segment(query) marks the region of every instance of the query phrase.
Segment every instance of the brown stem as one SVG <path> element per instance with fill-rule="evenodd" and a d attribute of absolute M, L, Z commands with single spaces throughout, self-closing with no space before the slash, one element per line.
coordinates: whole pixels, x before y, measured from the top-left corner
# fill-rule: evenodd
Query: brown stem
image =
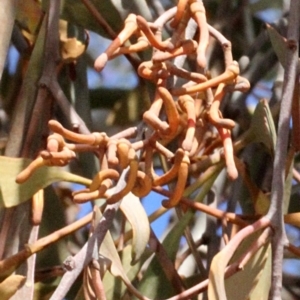
<path fill-rule="evenodd" d="M 187 155 L 185 155 L 180 165 L 178 172 L 177 182 L 174 191 L 173 195 L 168 200 L 164 200 L 162 203 L 163 206 L 167 208 L 171 208 L 176 206 L 180 201 L 183 194 L 184 190 L 185 189 L 188 176 L 188 168 L 190 163 L 189 159 Z"/>
<path fill-rule="evenodd" d="M 205 91 L 206 89 L 214 87 L 220 84 L 220 83 L 224 83 L 228 84 L 234 82 L 235 78 L 239 75 L 239 67 L 237 62 L 233 61 L 226 69 L 225 72 L 218 76 L 199 84 L 197 84 L 193 86 L 186 87 L 174 88 L 171 90 L 172 95 L 179 96 L 185 94 L 194 94 L 198 92 Z"/>
<path fill-rule="evenodd" d="M 242 227 L 244 227 L 248 225 L 248 223 L 233 213 L 228 213 L 201 203 L 195 202 L 185 197 L 181 197 L 180 202 L 185 205 L 193 209 L 198 210 L 204 212 L 221 220 L 222 218 L 226 217 L 228 221 L 234 224 L 236 224 Z M 166 197 L 172 197 L 173 193 L 160 187 L 152 187 L 152 190 Z"/>
<path fill-rule="evenodd" d="M 91 145 L 95 145 L 99 146 L 102 145 L 106 145 L 108 141 L 108 136 L 104 133 L 100 133 L 96 132 L 91 134 L 79 134 L 72 131 L 68 130 L 62 126 L 59 122 L 54 120 L 50 120 L 48 124 L 49 127 L 52 131 L 61 135 L 67 139 L 71 140 L 78 143 L 85 143 Z"/>
<path fill-rule="evenodd" d="M 232 180 L 234 180 L 238 177 L 238 173 L 235 165 L 234 158 L 234 154 L 232 142 L 231 137 L 231 131 L 225 128 L 218 128 L 218 131 L 220 135 L 223 142 L 225 160 L 227 169 L 227 173 L 228 177 Z"/>
<path fill-rule="evenodd" d="M 219 84 L 214 97 L 213 103 L 212 103 L 208 113 L 209 121 L 214 125 L 218 127 L 223 127 L 231 130 L 235 127 L 235 123 L 233 120 L 229 119 L 225 119 L 219 116 L 221 115 L 221 114 L 219 110 L 220 104 L 225 94 L 224 87 L 225 89 L 225 85 L 226 84 L 223 83 Z"/>
<path fill-rule="evenodd" d="M 182 143 L 182 148 L 186 151 L 190 152 L 192 148 L 194 138 L 196 129 L 196 115 L 195 102 L 193 98 L 191 96 L 187 95 L 183 95 L 178 98 L 178 103 L 180 107 L 187 115 L 187 126 L 185 138 L 183 142 Z"/>
<path fill-rule="evenodd" d="M 181 42 L 180 43 L 177 48 L 168 52 L 164 51 L 159 51 L 155 52 L 152 58 L 153 61 L 156 62 L 163 62 L 170 59 L 174 58 L 180 55 L 188 55 L 195 52 L 198 46 L 197 42 L 192 40 L 185 40 Z"/>
<path fill-rule="evenodd" d="M 207 46 L 208 46 L 209 36 L 208 26 L 206 20 L 206 14 L 204 6 L 202 1 L 192 0 L 190 0 L 190 7 L 191 13 L 193 17 L 198 25 L 200 33 L 199 34 L 199 40 L 197 50 L 197 61 L 198 65 L 202 68 L 206 68 L 206 59 L 205 54 Z"/>
<path fill-rule="evenodd" d="M 173 50 L 171 49 L 168 41 L 163 42 L 156 38 L 149 26 L 147 21 L 141 16 L 137 16 L 136 19 L 139 29 L 144 33 L 150 43 L 153 47 L 158 49 L 162 51 L 169 50 Z"/>
<path fill-rule="evenodd" d="M 105 66 L 107 62 L 114 53 L 120 46 L 124 44 L 124 42 L 130 38 L 130 37 L 137 29 L 136 15 L 132 14 L 129 14 L 129 15 L 125 20 L 123 29 L 112 42 L 105 51 L 105 52 L 100 55 L 96 60 L 94 64 L 94 68 L 99 72 L 102 71 Z"/>
<path fill-rule="evenodd" d="M 178 112 L 173 98 L 169 91 L 164 87 L 162 86 L 158 86 L 157 90 L 163 101 L 166 114 L 168 119 L 169 127 L 165 136 L 168 138 L 172 138 L 176 135 L 179 125 L 179 123 L 180 117 Z"/>
<path fill-rule="evenodd" d="M 189 0 L 179 0 L 177 6 L 177 10 L 175 15 L 171 23 L 169 24 L 174 28 L 176 28 L 179 24 L 183 17 L 185 9 L 186 9 L 187 5 L 187 4 Z"/>
<path fill-rule="evenodd" d="M 94 259 L 93 259 L 89 267 L 91 275 L 92 281 L 93 286 L 95 294 L 98 300 L 106 300 L 106 297 L 104 287 L 100 274 L 100 266 L 98 261 Z"/>
<path fill-rule="evenodd" d="M 132 189 L 134 187 L 137 176 L 138 168 L 138 162 L 135 153 L 135 152 L 131 147 L 129 154 L 129 161 L 130 159 L 129 168 L 127 182 L 124 182 L 124 186 L 117 192 L 112 195 L 108 195 L 107 198 L 107 203 L 112 204 L 113 204 L 119 201 L 129 193 Z"/>
<path fill-rule="evenodd" d="M 175 154 L 174 159 L 174 161 L 172 167 L 166 172 L 162 175 L 154 178 L 153 183 L 154 186 L 162 186 L 168 183 L 174 179 L 178 173 L 180 169 L 180 166 L 182 162 L 185 155 L 184 151 L 182 149 L 178 149 Z"/>

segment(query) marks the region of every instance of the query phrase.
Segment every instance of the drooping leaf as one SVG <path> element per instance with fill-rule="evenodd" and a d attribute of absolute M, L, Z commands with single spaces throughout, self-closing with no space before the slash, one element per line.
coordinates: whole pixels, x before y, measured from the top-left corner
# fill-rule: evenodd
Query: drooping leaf
<path fill-rule="evenodd" d="M 8 277 L 4 280 L 4 281 L 0 283 L 0 291 L 1 299 L 4 300 L 9 300 L 17 291 L 24 283 L 26 281 L 26 277 L 19 275 L 12 275 Z"/>
<path fill-rule="evenodd" d="M 155 255 L 146 271 L 140 284 L 139 289 L 142 294 L 152 299 L 163 299 L 172 296 L 174 293 L 173 287 L 167 278 L 159 261 Z M 192 218 L 194 214 L 191 212 L 187 212 L 177 223 L 168 234 L 162 243 L 162 247 L 163 246 L 170 260 L 174 262 L 179 246 L 180 241 L 186 226 L 190 223 Z"/>
<path fill-rule="evenodd" d="M 94 1 L 92 2 L 95 7 L 101 15 L 117 34 L 123 27 L 123 20 L 127 17 L 129 13 L 133 13 L 143 15 L 147 20 L 151 20 L 152 18 L 150 10 L 145 0 L 121 1 L 123 0 L 111 0 L 107 1 Z M 106 31 L 97 21 L 91 14 L 85 6 L 80 0 L 65 0 L 64 3 L 62 13 L 62 18 L 73 24 L 78 25 L 88 30 L 91 30 L 105 37 L 111 38 Z"/>
<path fill-rule="evenodd" d="M 271 257 L 271 252 L 270 245 L 266 245 L 259 250 L 257 252 L 246 265 L 244 269 L 229 278 L 225 280 L 225 284 L 227 299 L 231 299 L 240 300 L 247 299 L 248 295 L 252 295 L 248 299 L 254 300 L 257 299 L 267 299 L 270 287 L 271 271 L 270 267 Z M 234 261 L 236 257 L 240 254 L 238 251 L 231 261 Z M 263 284 L 259 284 L 263 275 L 264 279 Z M 258 294 L 260 297 L 255 298 Z"/>
<path fill-rule="evenodd" d="M 273 155 L 275 151 L 276 141 L 277 138 L 276 131 L 273 119 L 268 103 L 266 99 L 262 99 L 257 105 L 252 118 L 251 122 L 251 126 L 249 130 L 254 137 L 255 142 L 264 144 L 271 153 Z"/>
<path fill-rule="evenodd" d="M 131 283 L 130 279 L 128 277 L 121 260 L 113 240 L 111 236 L 110 232 L 107 232 L 103 241 L 101 244 L 99 252 L 100 256 L 101 261 L 102 260 L 103 264 L 107 266 L 109 270 L 114 277 L 118 277 L 122 279 L 122 280 L 130 291 L 135 291 L 138 295 L 139 293 Z"/>
<path fill-rule="evenodd" d="M 10 207 L 15 206 L 29 199 L 39 190 L 44 188 L 52 183 L 59 181 L 64 181 L 80 183 L 84 185 L 90 185 L 91 180 L 73 174 L 65 171 L 61 168 L 57 167 L 47 167 L 45 166 L 38 169 L 27 181 L 22 184 L 17 184 L 15 181 L 16 176 L 29 164 L 31 160 L 22 158 L 13 158 L 1 156 L 0 157 L 0 207 Z"/>
<path fill-rule="evenodd" d="M 30 119 L 32 110 L 35 102 L 38 89 L 38 82 L 41 75 L 43 63 L 44 53 L 44 47 L 46 32 L 46 18 L 44 17 L 41 25 L 39 31 L 38 36 L 35 42 L 34 46 L 24 78 L 19 94 L 20 101 L 18 101 L 14 109 L 14 113 L 11 124 L 11 128 L 8 141 L 5 150 L 7 155 L 15 157 L 19 156 L 24 136 L 24 132 L 26 129 Z M 40 142 L 34 140 L 35 143 Z"/>
<path fill-rule="evenodd" d="M 135 279 L 143 264 L 150 254 L 149 251 L 145 251 L 141 259 L 134 265 L 132 265 L 132 246 L 128 245 L 119 253 L 121 258 L 123 269 L 127 276 L 130 282 L 131 282 Z M 103 284 L 105 288 L 105 292 L 107 299 L 121 299 L 127 288 L 123 280 L 119 277 L 114 276 L 110 272 L 106 272 L 103 279 Z"/>
<path fill-rule="evenodd" d="M 268 196 L 259 189 L 258 188 L 258 192 L 257 197 L 255 203 L 255 210 L 256 214 L 261 215 L 265 215 L 268 211 L 270 204 L 270 197 Z"/>
<path fill-rule="evenodd" d="M 266 299 L 268 298 L 271 280 L 271 275 L 272 269 L 271 271 L 272 266 L 271 264 L 272 260 L 271 259 L 271 254 L 270 247 L 269 245 L 266 261 L 262 267 L 258 275 L 257 274 L 257 279 L 251 291 L 249 296 L 249 300 L 255 300 L 262 299 L 260 300 Z"/>
<path fill-rule="evenodd" d="M 105 37 L 110 38 L 105 30 L 97 21 L 88 10 L 83 3 L 79 0 L 66 0 L 63 4 L 62 16 L 61 17 L 69 22 L 82 27 L 88 30 L 91 30 Z M 112 1 L 93 1 L 94 6 L 95 6 L 102 16 L 107 22 L 115 32 L 119 32 L 122 28 L 122 20 L 118 11 L 113 4 Z"/>
<path fill-rule="evenodd" d="M 268 24 L 267 25 L 267 31 L 269 35 L 272 45 L 273 48 L 282 66 L 285 67 L 286 63 L 286 49 L 287 51 L 286 39 L 272 26 Z"/>
<path fill-rule="evenodd" d="M 133 234 L 132 243 L 132 261 L 134 265 L 144 252 L 149 240 L 150 232 L 150 226 L 149 222 L 148 217 L 140 201 L 140 199 L 131 193 L 130 193 L 124 197 L 121 203 L 120 208 L 123 213 L 131 225 Z"/>
<path fill-rule="evenodd" d="M 225 280 L 224 279 L 224 275 L 227 262 L 232 263 L 238 259 L 252 244 L 258 237 L 261 232 L 261 230 L 243 239 L 231 258 L 227 255 L 231 255 L 232 251 L 229 247 L 229 244 L 214 257 L 210 269 L 209 275 L 208 298 L 211 300 L 242 299 L 246 299 L 250 292 L 257 282 L 260 272 L 265 265 L 271 250 L 268 243 L 258 250 L 246 265 L 244 270 Z M 270 281 L 266 281 L 266 285 L 270 285 Z M 268 274 L 270 280 L 271 273 Z M 239 280 L 243 277 L 243 281 Z"/>

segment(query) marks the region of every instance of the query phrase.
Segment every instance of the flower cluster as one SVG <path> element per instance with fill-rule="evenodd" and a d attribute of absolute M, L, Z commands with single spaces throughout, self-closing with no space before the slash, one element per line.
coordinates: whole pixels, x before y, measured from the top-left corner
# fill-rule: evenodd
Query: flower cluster
<path fill-rule="evenodd" d="M 97 154 L 101 167 L 88 188 L 74 193 L 74 201 L 82 202 L 102 197 L 106 198 L 108 203 L 115 203 L 131 192 L 139 197 L 147 195 L 153 187 L 167 184 L 175 180 L 176 184 L 172 196 L 167 200 L 163 200 L 163 205 L 168 208 L 176 206 L 179 202 L 185 189 L 191 168 L 200 160 L 223 146 L 219 151 L 224 156 L 228 177 L 235 180 L 238 175 L 234 160 L 231 132 L 235 125 L 234 120 L 223 118 L 220 108 L 220 104 L 226 93 L 238 90 L 244 92 L 249 88 L 249 82 L 239 74 L 239 65 L 232 59 L 231 44 L 220 32 L 207 24 L 205 10 L 202 1 L 192 0 L 180 0 L 177 6 L 166 11 L 153 22 L 146 21 L 142 16 L 131 14 L 126 18 L 123 29 L 104 52 L 95 60 L 95 69 L 101 71 L 109 60 L 119 55 L 139 52 L 149 48 L 153 50 L 151 60 L 141 62 L 137 70 L 140 77 L 155 84 L 155 95 L 149 108 L 143 114 L 144 128 L 148 133 L 139 139 L 131 140 L 137 134 L 137 128 L 130 128 L 110 137 L 103 133 L 96 132 L 88 135 L 75 133 L 66 129 L 54 119 L 49 122 L 49 128 L 54 133 L 48 137 L 47 150 L 42 151 L 37 159 L 18 175 L 17 182 L 22 183 L 40 166 L 45 165 L 65 166 L 79 151 L 92 151 Z M 212 40 L 219 42 L 223 50 L 225 71 L 212 78 L 207 69 L 207 48 Z M 162 155 L 171 163 L 171 168 L 159 177 L 155 172 L 153 166 L 153 157 L 156 152 Z M 126 170 L 126 185 L 116 193 L 109 193 L 109 191 L 119 179 L 123 170 Z M 194 70 L 189 70 L 178 63 L 178 57 L 185 58 L 194 64 Z M 174 153 L 167 148 L 171 142 L 177 149 Z M 165 31 L 171 36 L 167 39 L 162 39 Z M 65 139 L 74 142 L 66 144 Z M 129 40 L 136 40 L 131 44 Z"/>

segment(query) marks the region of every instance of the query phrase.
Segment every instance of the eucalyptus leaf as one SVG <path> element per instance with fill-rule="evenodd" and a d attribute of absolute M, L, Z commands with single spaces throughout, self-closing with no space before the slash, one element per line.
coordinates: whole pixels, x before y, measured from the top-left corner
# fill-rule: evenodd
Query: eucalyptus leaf
<path fill-rule="evenodd" d="M 249 296 L 249 300 L 256 300 L 260 299 L 262 300 L 267 299 L 269 295 L 269 291 L 271 283 L 272 263 L 272 259 L 270 245 L 267 251 L 267 255 L 265 263 L 263 264 L 259 274 L 257 276 L 256 285 L 254 281 L 254 285 L 251 291 Z"/>
<path fill-rule="evenodd" d="M 36 170 L 32 176 L 25 182 L 21 184 L 17 184 L 15 181 L 16 176 L 32 161 L 30 159 L 20 158 L 15 158 L 0 156 L 0 207 L 10 207 L 15 206 L 30 199 L 38 190 L 42 189 L 55 182 L 62 181 L 74 182 L 86 185 L 90 184 L 91 180 L 85 178 L 68 172 L 58 167 L 50 167 L 44 166 Z"/>
<path fill-rule="evenodd" d="M 251 121 L 251 125 L 249 130 L 254 139 L 255 142 L 264 144 L 273 156 L 275 152 L 277 134 L 276 136 L 276 131 L 273 119 L 268 103 L 266 99 L 262 99 L 257 105 L 255 110 Z"/>
<path fill-rule="evenodd" d="M 128 193 L 123 199 L 121 203 L 120 208 L 123 213 L 131 225 L 133 234 L 132 243 L 132 263 L 135 264 L 139 259 L 144 252 L 149 240 L 150 232 L 150 226 L 149 222 L 148 217 L 140 201 L 140 199 L 131 193 Z"/>
<path fill-rule="evenodd" d="M 243 270 L 232 276 L 224 281 L 224 276 L 226 265 L 227 267 L 228 256 L 231 251 L 227 246 L 216 255 L 215 256 L 212 262 L 209 275 L 208 296 L 210 300 L 220 300 L 233 299 L 237 300 L 248 299 L 247 297 L 256 284 L 261 274 L 261 270 L 266 266 L 267 258 L 271 256 L 271 247 L 268 243 L 259 249 L 248 262 Z M 258 231 L 243 239 L 243 240 L 234 253 L 229 262 L 229 264 L 235 262 L 252 244 L 260 235 L 262 231 Z M 266 280 L 267 290 L 270 288 L 270 284 L 271 272 L 264 276 L 269 280 Z"/>
<path fill-rule="evenodd" d="M 92 3 L 97 10 L 112 29 L 117 33 L 123 28 L 123 20 L 131 13 L 142 15 L 144 17 L 148 20 L 152 20 L 152 16 L 149 8 L 145 0 L 122 1 L 123 0 L 109 0 L 107 1 L 93 1 Z M 101 26 L 88 10 L 84 4 L 79 0 L 65 0 L 64 3 L 61 17 L 69 22 L 82 27 L 88 30 L 91 30 L 107 38 L 112 38 L 108 34 L 106 30 Z"/>
<path fill-rule="evenodd" d="M 269 294 L 271 274 L 270 264 L 271 260 L 271 250 L 270 245 L 266 245 L 257 251 L 257 252 L 246 265 L 244 269 L 225 280 L 225 284 L 227 299 L 231 299 L 240 300 L 247 299 L 247 296 L 250 295 L 249 300 L 267 299 Z M 232 260 L 233 262 L 241 252 L 238 250 Z M 262 275 L 264 277 L 264 281 L 260 285 Z M 248 238 L 247 245 L 250 241 Z"/>
<path fill-rule="evenodd" d="M 163 299 L 171 296 L 175 293 L 171 284 L 168 280 L 157 258 L 154 255 L 154 257 L 146 271 L 140 284 L 139 289 L 142 294 L 152 299 Z M 175 261 L 176 256 L 179 246 L 181 238 L 186 227 L 191 221 L 194 215 L 194 212 L 189 211 L 182 217 L 170 231 L 162 243 L 162 245 L 171 261 Z"/>
<path fill-rule="evenodd" d="M 112 238 L 110 232 L 108 232 L 105 237 L 102 243 L 101 244 L 99 252 L 100 256 L 101 264 L 102 266 L 104 264 L 108 266 L 108 268 L 113 276 L 121 278 L 124 283 L 130 291 L 135 293 L 142 297 L 142 296 L 135 288 L 131 283 L 130 279 L 128 277 L 121 260 Z"/>
<path fill-rule="evenodd" d="M 134 265 L 131 264 L 132 258 L 131 254 L 132 252 L 132 245 L 127 245 L 120 253 L 120 255 L 122 262 L 123 269 L 126 274 L 128 278 L 131 282 L 135 279 L 143 264 L 150 254 L 148 252 L 150 251 L 145 251 L 141 259 Z M 125 284 L 120 277 L 114 275 L 109 272 L 106 272 L 103 278 L 103 284 L 105 288 L 105 292 L 107 299 L 121 299 L 127 288 Z"/>
<path fill-rule="evenodd" d="M 285 67 L 286 65 L 286 53 L 287 49 L 286 40 L 275 28 L 268 24 L 267 25 L 267 31 L 269 35 L 272 45 L 273 48 L 282 66 Z"/>
<path fill-rule="evenodd" d="M 36 96 L 38 91 L 38 82 L 40 78 L 43 66 L 45 37 L 46 35 L 46 17 L 44 17 L 38 33 L 25 75 L 21 88 L 19 92 L 19 100 L 14 108 L 14 112 L 13 117 L 11 123 L 11 128 L 8 141 L 6 146 L 5 153 L 7 155 L 17 157 L 19 156 L 22 146 L 23 140 L 25 133 L 27 127 L 30 122 L 32 110 L 34 106 L 36 100 Z M 39 143 L 35 138 L 34 143 Z M 36 135 L 39 131 L 37 127 Z M 31 147 L 36 149 L 39 147 L 32 147 L 33 145 Z"/>
<path fill-rule="evenodd" d="M 78 0 L 63 0 L 63 6 L 61 18 L 71 23 L 84 28 L 88 30 L 91 30 L 105 37 L 110 38 L 105 30 L 97 21 L 92 15 L 83 3 L 82 1 Z M 119 32 L 122 28 L 122 20 L 119 13 L 111 1 L 93 1 L 93 4 L 98 11 L 101 15 L 107 22 L 115 32 Z"/>

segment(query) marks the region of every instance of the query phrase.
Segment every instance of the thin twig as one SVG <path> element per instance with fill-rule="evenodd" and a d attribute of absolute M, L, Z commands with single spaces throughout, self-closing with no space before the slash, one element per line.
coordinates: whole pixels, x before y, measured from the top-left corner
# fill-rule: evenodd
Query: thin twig
<path fill-rule="evenodd" d="M 64 299 L 65 295 L 69 290 L 74 282 L 85 267 L 89 264 L 93 257 L 94 248 L 97 244 L 101 244 L 109 228 L 117 210 L 120 204 L 119 201 L 118 203 L 107 206 L 100 221 L 97 226 L 93 234 L 88 241 L 82 248 L 72 259 L 75 267 L 71 270 L 65 273 L 60 282 L 60 283 L 55 291 L 51 296 L 50 300 L 59 300 Z"/>
<path fill-rule="evenodd" d="M 206 213 L 219 219 L 223 219 L 225 217 L 227 218 L 228 222 L 230 222 L 238 225 L 244 227 L 248 225 L 249 224 L 235 214 L 233 213 L 228 213 L 211 207 L 207 205 L 189 200 L 188 198 L 182 197 L 180 201 L 180 203 L 194 209 L 199 210 Z M 162 195 L 167 197 L 171 197 L 173 193 L 160 187 L 152 187 L 152 190 Z"/>

